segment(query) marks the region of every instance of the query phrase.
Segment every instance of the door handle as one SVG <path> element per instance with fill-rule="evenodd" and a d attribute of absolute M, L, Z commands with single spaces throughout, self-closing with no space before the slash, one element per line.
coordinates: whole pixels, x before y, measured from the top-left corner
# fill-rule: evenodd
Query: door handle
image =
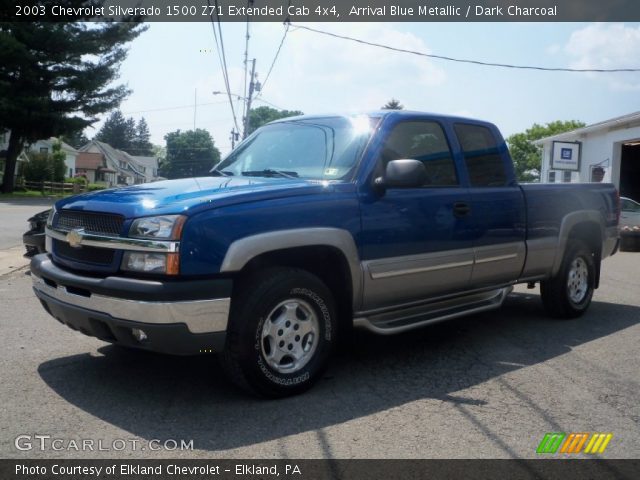
<path fill-rule="evenodd" d="M 453 212 L 454 216 L 458 217 L 462 217 L 466 216 L 471 212 L 471 208 L 467 202 L 455 202 L 453 206 Z"/>

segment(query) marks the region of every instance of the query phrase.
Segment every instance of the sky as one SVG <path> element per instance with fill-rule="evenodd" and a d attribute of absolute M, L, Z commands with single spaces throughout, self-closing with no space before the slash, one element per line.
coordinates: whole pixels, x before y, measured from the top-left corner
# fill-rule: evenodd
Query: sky
<path fill-rule="evenodd" d="M 590 124 L 640 110 L 640 73 L 611 73 L 605 74 L 550 72 L 497 68 L 450 62 L 390 51 L 317 34 L 291 26 L 272 72 L 254 106 L 264 105 L 309 113 L 354 113 L 378 109 L 392 98 L 398 99 L 406 109 L 479 118 L 495 123 L 505 136 L 525 130 L 533 124 L 576 119 Z M 640 68 L 640 24 L 631 23 L 308 23 L 310 27 L 387 45 L 437 55 L 507 64 L 579 68 Z M 152 143 L 164 146 L 164 136 L 170 131 L 191 129 L 195 126 L 209 131 L 223 155 L 231 149 L 229 133 L 234 123 L 227 96 L 212 93 L 225 89 L 210 22 L 192 23 L 149 23 L 149 29 L 130 44 L 128 57 L 121 65 L 119 83 L 127 84 L 133 93 L 120 105 L 123 115 L 137 119 L 144 117 L 150 128 Z M 284 32 L 282 23 L 265 23 L 250 24 L 249 59 L 255 58 L 259 81 L 264 81 Z M 232 93 L 244 95 L 244 75 L 245 23 L 221 23 Z M 242 105 L 236 100 L 236 117 L 241 127 Z M 100 126 L 100 122 L 84 132 L 91 138 Z"/>

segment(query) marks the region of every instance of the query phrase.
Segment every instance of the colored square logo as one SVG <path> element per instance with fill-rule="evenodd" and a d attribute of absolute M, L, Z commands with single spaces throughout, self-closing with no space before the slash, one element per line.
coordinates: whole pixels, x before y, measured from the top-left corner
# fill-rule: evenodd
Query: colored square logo
<path fill-rule="evenodd" d="M 568 148 L 561 148 L 561 159 L 566 160 L 571 160 L 572 158 L 572 149 Z"/>

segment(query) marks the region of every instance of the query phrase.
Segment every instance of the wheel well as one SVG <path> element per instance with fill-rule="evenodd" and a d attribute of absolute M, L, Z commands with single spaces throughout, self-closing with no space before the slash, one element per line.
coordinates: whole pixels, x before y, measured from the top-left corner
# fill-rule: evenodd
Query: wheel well
<path fill-rule="evenodd" d="M 600 228 L 595 222 L 583 222 L 575 225 L 569 233 L 568 238 L 569 241 L 575 239 L 583 241 L 593 253 L 596 270 L 595 288 L 598 288 L 599 284 L 602 247 L 602 236 Z"/>
<path fill-rule="evenodd" d="M 334 296 L 339 324 L 346 327 L 352 325 L 353 307 L 353 290 L 351 274 L 347 259 L 339 249 L 329 246 L 305 246 L 266 252 L 251 259 L 243 268 L 240 273 L 240 279 L 260 270 L 272 267 L 289 267 L 303 269 L 317 276 L 327 286 Z"/>

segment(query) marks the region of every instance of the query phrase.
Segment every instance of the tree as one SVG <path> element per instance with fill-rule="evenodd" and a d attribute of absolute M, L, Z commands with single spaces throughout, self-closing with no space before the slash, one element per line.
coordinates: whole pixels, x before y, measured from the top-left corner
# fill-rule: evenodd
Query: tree
<path fill-rule="evenodd" d="M 521 133 L 513 134 L 506 139 L 514 165 L 518 180 L 523 182 L 538 181 L 540 176 L 542 148 L 532 144 L 533 141 L 546 137 L 577 129 L 586 126 L 583 122 L 573 120 L 568 121 L 556 121 L 548 123 L 545 125 L 534 124 L 528 129 Z"/>
<path fill-rule="evenodd" d="M 135 138 L 133 142 L 133 147 L 131 152 L 133 155 L 144 156 L 151 156 L 153 153 L 153 146 L 150 141 L 150 134 L 148 126 L 143 116 L 138 122 L 135 129 Z"/>
<path fill-rule="evenodd" d="M 96 140 L 106 143 L 115 148 L 137 156 L 148 156 L 152 154 L 152 145 L 149 140 L 151 136 L 146 121 L 143 116 L 137 123 L 133 117 L 125 118 L 121 112 L 118 110 L 112 112 L 94 138 Z"/>
<path fill-rule="evenodd" d="M 96 115 L 114 109 L 130 92 L 125 86 L 111 84 L 117 77 L 119 66 L 126 57 L 126 44 L 136 38 L 147 27 L 137 22 L 82 22 L 90 17 L 77 17 L 75 22 L 0 22 L 0 127 L 11 131 L 8 145 L 2 189 L 6 192 L 13 191 L 16 160 L 26 143 L 53 136 L 59 136 L 81 130 L 97 121 Z M 46 0 L 42 2 L 47 8 L 54 4 L 64 7 L 79 7 L 85 4 L 85 0 Z"/>
<path fill-rule="evenodd" d="M 166 158 L 166 148 L 167 147 L 158 145 L 152 144 L 152 149 L 151 156 L 155 157 L 156 158 L 161 162 L 163 162 Z"/>
<path fill-rule="evenodd" d="M 95 140 L 106 143 L 117 149 L 128 150 L 132 145 L 135 140 L 135 122 L 132 118 L 126 119 L 120 111 L 116 110 L 110 114 L 94 138 Z"/>
<path fill-rule="evenodd" d="M 169 133 L 164 137 L 166 142 L 166 159 L 163 163 L 162 176 L 172 179 L 207 175 L 213 166 L 217 164 L 220 160 L 220 152 L 215 146 L 212 138 L 208 131 L 201 129 L 196 129 L 183 132 L 179 130 Z"/>
<path fill-rule="evenodd" d="M 66 135 L 61 136 L 61 139 L 66 143 L 77 149 L 88 143 L 89 139 L 84 134 L 83 130 L 78 130 Z"/>
<path fill-rule="evenodd" d="M 249 116 L 249 130 L 246 135 L 250 134 L 258 128 L 272 121 L 293 116 L 303 115 L 303 112 L 299 111 L 279 110 L 265 106 L 261 106 L 250 111 Z"/>
<path fill-rule="evenodd" d="M 404 107 L 399 101 L 394 98 L 390 99 L 385 105 L 381 107 L 381 109 L 386 110 L 400 110 L 404 109 Z"/>

